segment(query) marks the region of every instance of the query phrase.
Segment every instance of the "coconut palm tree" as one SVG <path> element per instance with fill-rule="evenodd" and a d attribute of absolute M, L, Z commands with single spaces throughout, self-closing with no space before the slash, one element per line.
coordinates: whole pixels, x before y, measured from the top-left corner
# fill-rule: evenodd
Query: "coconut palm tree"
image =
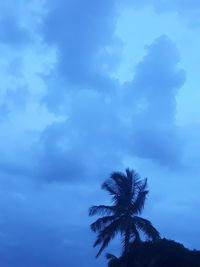
<path fill-rule="evenodd" d="M 112 239 L 120 232 L 122 238 L 123 244 L 123 254 L 125 255 L 128 253 L 131 242 L 140 240 L 140 236 L 139 232 L 142 231 L 144 235 L 151 240 L 159 239 L 159 233 L 153 226 L 150 221 L 139 216 L 143 210 L 147 194 L 148 194 L 147 185 L 147 179 L 142 180 L 136 172 L 132 170 L 126 169 L 125 173 L 119 172 L 113 172 L 110 177 L 110 178 L 105 181 L 102 186 L 102 189 L 107 191 L 112 197 L 112 206 L 102 205 L 96 206 L 92 206 L 89 210 L 89 215 L 91 216 L 99 214 L 103 216 L 91 224 L 91 230 L 99 234 L 98 235 L 93 247 L 100 245 L 100 248 L 96 256 L 97 258 L 107 246 Z"/>

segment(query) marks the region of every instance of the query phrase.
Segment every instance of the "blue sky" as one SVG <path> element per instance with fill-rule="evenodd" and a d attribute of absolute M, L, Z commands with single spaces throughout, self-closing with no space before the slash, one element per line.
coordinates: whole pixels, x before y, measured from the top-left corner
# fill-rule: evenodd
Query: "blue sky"
<path fill-rule="evenodd" d="M 151 220 L 164 237 L 174 239 L 191 248 L 200 249 L 198 241 L 200 217 L 198 213 L 200 180 L 199 153 L 200 115 L 199 68 L 200 56 L 199 52 L 200 40 L 200 2 L 193 0 L 151 0 L 147 1 L 125 0 L 66 0 L 49 1 L 33 0 L 8 0 L 0 3 L 0 151 L 0 262 L 3 267 L 88 266 L 101 266 L 105 263 L 103 257 L 97 261 L 94 257 L 96 252 L 92 247 L 95 236 L 89 230 L 90 219 L 87 214 L 88 207 L 94 204 L 108 203 L 109 199 L 100 189 L 100 185 L 112 171 L 122 170 L 128 167 L 135 169 L 144 177 L 148 177 L 150 193 L 143 216 Z M 110 252 L 118 251 L 117 240 L 106 250 Z"/>

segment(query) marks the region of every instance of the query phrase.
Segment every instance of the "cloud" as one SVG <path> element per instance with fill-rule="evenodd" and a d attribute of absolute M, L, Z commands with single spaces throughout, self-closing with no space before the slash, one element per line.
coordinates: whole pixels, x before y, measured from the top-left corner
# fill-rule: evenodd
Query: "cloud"
<path fill-rule="evenodd" d="M 65 80 L 65 85 L 58 85 L 53 88 L 45 99 L 48 103 L 52 103 L 51 99 L 54 98 L 54 105 L 47 105 L 52 109 L 59 105 L 55 99 L 61 96 L 65 98 L 66 90 L 78 90 L 88 88 L 105 92 L 112 91 L 116 86 L 116 81 L 110 79 L 109 74 L 116 65 L 119 54 L 119 48 L 121 45 L 114 35 L 116 16 L 115 1 L 94 1 L 88 0 L 83 2 L 79 0 L 71 1 L 64 1 L 60 0 L 55 3 L 49 3 L 48 7 L 49 11 L 47 16 L 43 22 L 43 30 L 45 41 L 49 44 L 56 47 L 58 56 L 58 71 L 56 79 Z"/>
<path fill-rule="evenodd" d="M 178 135 L 175 123 L 176 107 L 176 95 L 180 87 L 184 84 L 185 78 L 185 72 L 177 66 L 180 60 L 178 52 L 174 44 L 165 35 L 155 40 L 152 45 L 148 46 L 148 51 L 146 55 L 140 63 L 136 67 L 133 81 L 126 84 L 124 90 L 126 90 L 126 100 L 137 112 L 133 116 L 133 122 L 134 126 L 132 136 L 132 146 L 133 152 L 140 157 L 142 157 L 154 160 L 166 165 L 176 164 L 181 157 L 180 146 L 181 146 Z"/>
<path fill-rule="evenodd" d="M 54 3 L 47 2 L 48 12 L 46 18 L 42 12 L 42 8 L 35 8 L 41 14 L 40 20 L 44 23 L 44 36 L 40 36 L 37 42 L 31 45 L 25 42 L 26 36 L 22 29 L 35 38 L 34 32 L 35 26 L 27 31 L 28 27 L 36 21 L 37 15 L 33 16 L 31 24 L 24 11 L 25 7 L 13 9 L 13 0 L 3 6 L 5 10 L 12 9 L 6 21 L 12 31 L 5 32 L 2 26 L 2 42 L 14 46 L 10 48 L 4 47 L 4 54 L 11 57 L 3 66 L 6 75 L 1 75 L 5 78 L 4 94 L 2 100 L 2 110 L 9 119 L 5 124 L 2 137 L 12 124 L 13 130 L 7 137 L 10 143 L 14 143 L 13 149 L 14 153 L 8 151 L 1 163 L 1 171 L 10 175 L 16 173 L 18 177 L 26 175 L 44 180 L 66 180 L 74 181 L 79 176 L 87 178 L 90 166 L 95 170 L 89 175 L 96 174 L 99 165 L 110 169 L 109 164 L 119 159 L 118 151 L 114 156 L 115 148 L 111 149 L 110 144 L 114 144 L 113 131 L 108 127 L 113 123 L 112 129 L 117 129 L 118 118 L 113 115 L 112 105 L 106 103 L 109 94 L 118 86 L 117 82 L 109 77 L 105 70 L 111 70 L 116 63 L 116 58 L 109 46 L 114 40 L 113 34 L 114 30 L 115 3 L 106 1 L 100 2 L 89 1 L 84 3 L 80 1 L 58 1 Z M 29 124 L 32 118 L 35 125 L 35 119 L 44 107 L 44 102 L 40 102 L 41 98 L 36 92 L 43 78 L 47 90 L 40 95 L 48 102 L 49 114 L 43 114 L 47 116 L 46 122 L 51 115 L 51 111 L 56 109 L 59 104 L 63 108 L 61 114 L 67 122 L 56 122 L 47 127 L 42 134 L 39 142 L 40 129 Z M 44 45 L 47 50 L 55 45 L 58 51 L 58 67 L 52 80 L 51 79 L 52 72 L 44 70 L 44 64 L 49 64 L 48 59 L 44 62 L 43 58 L 50 56 L 44 53 Z M 16 57 L 17 46 L 23 43 L 22 50 L 26 47 L 23 53 Z M 32 15 L 34 0 L 27 6 L 27 13 Z M 86 153 L 91 153 L 91 162 L 86 162 L 85 157 Z M 89 93 L 93 91 L 103 91 L 103 94 Z M 23 158 L 25 158 L 26 166 L 23 171 Z M 40 56 L 40 63 L 35 59 L 36 55 Z M 1 146 L 6 150 L 7 141 Z M 49 124 L 45 122 L 41 128 L 45 128 Z M 105 157 L 111 158 L 108 163 L 105 162 Z M 14 121 L 18 121 L 17 130 Z M 106 110 L 102 115 L 101 108 Z M 116 133 L 116 141 L 120 138 Z M 22 143 L 23 150 L 18 146 Z M 107 139 L 104 145 L 103 137 Z M 100 125 L 97 123 L 99 115 Z M 82 90 L 84 93 L 75 93 Z M 59 77 L 59 83 L 55 78 Z M 31 118 L 28 123 L 28 115 Z M 107 115 L 107 121 L 103 121 Z M 25 138 L 29 134 L 30 138 Z M 20 153 L 20 157 L 15 156 Z M 12 80 L 16 81 L 15 85 Z"/>
<path fill-rule="evenodd" d="M 121 156 L 125 148 L 124 144 L 126 143 L 123 126 L 118 115 L 117 105 L 115 106 L 112 99 L 108 100 L 105 96 L 98 92 L 86 90 L 79 91 L 71 98 L 68 117 L 65 121 L 57 122 L 46 128 L 43 133 L 37 147 L 41 148 L 39 151 L 39 168 L 42 173 L 40 174 L 44 179 L 70 181 L 81 180 L 87 178 L 94 179 L 94 177 L 103 177 L 105 173 L 109 172 L 117 165 L 121 165 Z"/>
<path fill-rule="evenodd" d="M 175 97 L 184 80 L 184 73 L 176 67 L 179 61 L 179 56 L 173 44 L 167 37 L 162 37 L 156 40 L 148 49 L 148 53 L 137 67 L 132 82 L 121 87 L 118 82 L 103 71 L 104 59 L 110 60 L 106 49 L 113 45 L 116 8 L 114 2 L 89 2 L 72 1 L 65 2 L 61 1 L 54 3 L 48 3 L 48 11 L 47 16 L 43 18 L 43 32 L 47 47 L 55 46 L 58 51 L 58 68 L 51 79 L 52 72 L 47 73 L 45 80 L 49 86 L 43 99 L 48 105 L 49 113 L 58 109 L 62 119 L 49 124 L 41 134 L 37 132 L 34 143 L 29 144 L 27 153 L 31 153 L 32 167 L 29 171 L 27 169 L 23 172 L 27 174 L 33 171 L 31 176 L 44 181 L 65 181 L 72 182 L 95 177 L 101 177 L 108 173 L 114 168 L 123 166 L 123 162 L 125 155 L 143 157 L 167 165 L 177 162 L 180 155 L 180 147 L 174 120 L 176 105 Z M 15 167 L 10 169 L 11 173 L 17 169 L 22 176 L 21 161 L 18 168 L 15 161 Z M 2 162 L 3 170 L 9 170 L 9 163 Z M 104 57 L 97 59 L 97 55 L 104 53 Z M 88 155 L 91 160 L 86 160 Z"/>
<path fill-rule="evenodd" d="M 179 0 L 169 1 L 165 0 L 157 1 L 159 0 L 155 0 L 153 1 L 157 8 L 159 8 L 159 10 L 173 10 L 173 9 L 177 10 L 181 15 L 184 11 L 185 12 L 188 14 L 191 12 L 196 12 L 200 11 L 200 5 L 198 0 L 190 0 L 192 1 L 184 0 Z"/>
<path fill-rule="evenodd" d="M 29 41 L 30 41 L 28 34 L 23 28 L 16 24 L 17 23 L 15 19 L 11 17 L 6 17 L 0 20 L 0 42 L 4 44 L 8 44 L 14 46 L 18 45 L 20 46 Z"/>
<path fill-rule="evenodd" d="M 143 8 L 145 6 L 153 6 L 158 13 L 169 12 L 177 12 L 184 21 L 190 26 L 195 27 L 199 27 L 200 25 L 200 21 L 199 17 L 200 11 L 200 4 L 198 0 L 149 0 L 145 0 L 139 1 L 135 0 L 127 0 L 127 4 L 131 6 L 139 8 Z"/>
<path fill-rule="evenodd" d="M 16 5 L 15 1 L 11 0 L 10 0 L 0 4 L 1 13 L 0 24 L 0 43 L 6 45 L 8 45 L 14 48 L 19 48 L 30 42 L 31 38 L 30 34 L 29 36 L 29 31 L 27 31 L 26 27 L 23 26 L 22 19 L 23 21 L 22 13 L 22 9 L 20 4 Z"/>
<path fill-rule="evenodd" d="M 164 216 L 163 212 L 175 203 L 172 217 L 176 220 L 176 214 L 185 214 L 184 198 L 177 202 L 177 193 L 180 182 L 185 189 L 181 190 L 184 196 L 188 194 L 187 215 L 189 217 L 196 202 L 197 192 L 191 201 L 191 196 L 198 182 L 197 176 L 194 183 L 188 179 L 190 173 L 182 173 L 178 167 L 184 156 L 184 163 L 191 160 L 198 171 L 198 158 L 193 151 L 199 146 L 198 135 L 199 129 L 194 127 L 193 132 L 188 134 L 184 130 L 186 142 L 181 139 L 180 129 L 176 124 L 176 97 L 185 79 L 185 72 L 179 67 L 180 57 L 174 43 L 166 36 L 158 37 L 146 50 L 146 54 L 134 70 L 132 82 L 121 85 L 112 75 L 120 59 L 122 44 L 115 36 L 115 27 L 119 1 L 61 0 L 57 1 L 46 1 L 46 8 L 38 1 L 32 1 L 19 10 L 14 1 L 7 1 L 11 7 L 8 18 L 2 18 L 3 23 L 8 26 L 8 32 L 0 28 L 1 48 L 1 101 L 3 114 L 1 118 L 0 146 L 2 154 L 0 165 L 0 204 L 1 211 L 0 224 L 0 258 L 3 266 L 40 266 L 101 266 L 105 263 L 94 259 L 95 252 L 92 248 L 94 237 L 89 232 L 87 210 L 90 205 L 104 203 L 106 197 L 100 193 L 99 186 L 112 170 L 124 170 L 126 159 L 130 159 L 129 167 L 137 168 L 137 161 L 141 167 L 137 169 L 149 177 L 151 196 L 148 218 L 155 214 L 153 220 L 161 231 L 167 233 L 175 231 L 165 224 L 170 217 L 171 210 Z M 176 237 L 186 236 L 185 241 L 190 240 L 186 233 L 186 229 L 182 226 Z M 197 244 L 193 229 L 192 244 Z M 156 214 L 163 214 L 158 218 Z"/>
<path fill-rule="evenodd" d="M 136 156 L 140 158 L 145 158 L 159 164 L 172 168 L 177 167 L 181 162 L 182 155 L 181 146 L 182 144 L 175 121 L 176 109 L 176 96 L 178 91 L 185 81 L 185 72 L 177 66 L 180 59 L 178 52 L 172 41 L 167 36 L 162 36 L 154 41 L 147 49 L 148 50 L 142 61 L 138 64 L 135 70 L 133 81 L 125 84 L 118 90 L 114 90 L 111 96 L 94 90 L 87 89 L 83 89 L 73 92 L 68 91 L 67 98 L 62 101 L 68 106 L 65 119 L 54 123 L 45 129 L 36 147 L 40 148 L 37 155 L 38 163 L 38 176 L 42 179 L 49 181 L 61 181 L 74 182 L 103 177 L 113 169 L 120 168 L 123 164 L 124 158 L 128 156 Z"/>

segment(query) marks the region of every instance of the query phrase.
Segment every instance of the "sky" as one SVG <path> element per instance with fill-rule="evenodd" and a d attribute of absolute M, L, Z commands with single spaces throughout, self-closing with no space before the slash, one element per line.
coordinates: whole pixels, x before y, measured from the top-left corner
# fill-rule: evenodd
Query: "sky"
<path fill-rule="evenodd" d="M 200 165 L 200 116 L 199 66 L 200 58 L 200 2 L 196 0 L 67 0 L 9 0 L 0 2 L 0 210 L 0 265 L 6 267 L 23 267 L 106 266 L 104 255 L 96 261 L 95 257 L 97 250 L 92 247 L 95 237 L 88 227 L 94 218 L 88 218 L 88 209 L 91 205 L 109 203 L 109 197 L 101 189 L 101 185 L 111 172 L 124 170 L 128 167 L 137 171 L 143 179 L 147 176 L 150 192 L 143 215 L 149 219 L 160 232 L 161 236 L 181 242 L 188 248 L 199 249 L 200 221 L 199 209 Z M 118 239 L 110 245 L 106 251 L 120 253 Z"/>

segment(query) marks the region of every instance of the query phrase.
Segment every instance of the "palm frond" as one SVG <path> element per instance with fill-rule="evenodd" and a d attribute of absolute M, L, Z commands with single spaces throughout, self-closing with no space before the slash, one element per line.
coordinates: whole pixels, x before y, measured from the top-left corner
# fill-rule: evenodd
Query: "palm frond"
<path fill-rule="evenodd" d="M 134 216 L 134 221 L 137 228 L 143 232 L 146 236 L 154 241 L 160 238 L 160 234 L 159 233 L 156 229 L 151 223 L 149 220 L 136 216 Z"/>
<path fill-rule="evenodd" d="M 121 228 L 121 224 L 120 226 L 121 221 L 120 218 L 116 220 L 115 220 L 107 226 L 102 230 L 100 232 L 98 236 L 96 242 L 95 240 L 94 247 L 96 247 L 98 245 L 102 244 L 101 249 L 100 247 L 99 251 L 96 256 L 97 257 L 101 254 L 104 249 L 115 236 L 120 230 Z"/>
<path fill-rule="evenodd" d="M 131 170 L 128 168 L 125 170 L 127 179 L 129 180 L 131 184 L 132 184 L 134 176 L 135 176 L 135 174 L 134 170 Z"/>
<path fill-rule="evenodd" d="M 100 205 L 98 206 L 93 206 L 89 208 L 89 216 L 93 216 L 97 214 L 102 215 L 109 215 L 114 213 L 115 208 L 114 206 Z"/>
<path fill-rule="evenodd" d="M 121 172 L 113 172 L 111 175 L 110 179 L 112 179 L 120 190 L 121 186 L 122 187 L 122 189 L 127 179 L 126 175 L 125 175 Z"/>
<path fill-rule="evenodd" d="M 132 180 L 130 179 L 124 174 L 120 172 L 115 172 L 111 174 L 111 178 L 114 182 L 117 188 L 117 191 L 118 193 L 115 198 L 115 203 L 118 205 L 126 205 L 130 202 L 132 195 L 131 193 L 132 189 Z"/>
<path fill-rule="evenodd" d="M 140 241 L 141 240 L 140 237 L 139 233 L 136 227 L 134 220 L 134 218 L 132 218 L 131 223 L 131 234 L 130 239 L 134 242 Z"/>
<path fill-rule="evenodd" d="M 147 190 L 147 178 L 144 179 L 139 181 L 141 182 L 138 184 L 138 187 L 139 191 L 143 191 Z"/>
<path fill-rule="evenodd" d="M 127 184 L 126 189 L 126 193 L 127 203 L 131 203 L 132 197 L 133 196 L 132 193 L 134 181 L 133 178 L 134 171 L 129 169 L 126 169 L 126 175 L 127 179 L 126 184 Z"/>
<path fill-rule="evenodd" d="M 141 187 L 144 185 L 145 181 L 141 179 L 141 178 L 137 172 L 133 171 L 132 172 L 132 177 L 133 181 L 132 188 L 132 193 L 133 199 L 136 195 L 137 197 L 138 192 L 141 191 Z"/>
<path fill-rule="evenodd" d="M 139 191 L 136 198 L 132 204 L 132 206 L 131 210 L 133 214 L 140 214 L 142 211 L 143 210 L 146 198 L 147 195 L 149 191 L 147 190 L 143 190 L 145 191 Z"/>
<path fill-rule="evenodd" d="M 106 253 L 106 259 L 111 260 L 119 259 L 115 256 L 115 255 L 108 253 Z"/>
<path fill-rule="evenodd" d="M 96 255 L 96 257 L 99 257 L 104 249 L 106 248 L 113 237 L 112 238 L 112 234 L 109 234 L 102 242 L 102 246 L 101 247 Z"/>
<path fill-rule="evenodd" d="M 100 231 L 108 225 L 106 224 L 113 222 L 114 219 L 116 219 L 116 216 L 107 216 L 100 218 L 95 221 L 95 222 L 90 225 L 92 231 L 95 232 Z"/>
<path fill-rule="evenodd" d="M 107 191 L 110 195 L 115 195 L 113 196 L 117 195 L 117 191 L 115 186 L 110 180 L 110 179 L 106 180 L 102 185 L 102 189 Z"/>
<path fill-rule="evenodd" d="M 118 232 L 120 227 L 119 226 L 119 222 L 120 220 L 118 219 L 114 221 L 108 225 L 102 230 L 100 231 L 94 244 L 94 248 L 95 247 L 104 241 L 104 239 L 111 234 L 111 235 L 115 235 L 116 233 L 114 232 Z"/>

